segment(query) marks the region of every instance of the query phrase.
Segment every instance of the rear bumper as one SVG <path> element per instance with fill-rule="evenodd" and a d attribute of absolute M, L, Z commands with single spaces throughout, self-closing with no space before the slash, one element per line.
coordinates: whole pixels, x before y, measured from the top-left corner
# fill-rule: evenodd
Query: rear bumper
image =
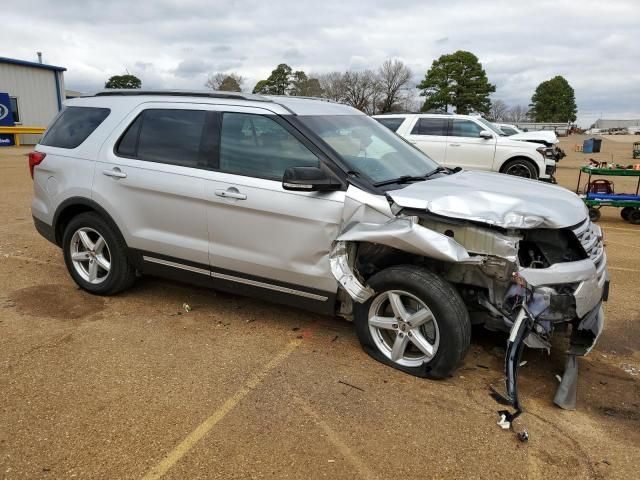
<path fill-rule="evenodd" d="M 55 232 L 53 227 L 45 222 L 33 216 L 34 225 L 37 231 L 46 239 L 52 243 L 56 244 L 55 236 Z"/>

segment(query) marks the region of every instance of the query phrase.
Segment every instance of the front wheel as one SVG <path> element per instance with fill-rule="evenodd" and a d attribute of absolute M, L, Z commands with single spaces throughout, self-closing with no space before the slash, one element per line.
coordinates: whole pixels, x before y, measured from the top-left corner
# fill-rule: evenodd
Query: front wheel
<path fill-rule="evenodd" d="M 499 172 L 509 175 L 517 176 L 537 180 L 538 178 L 538 172 L 536 167 L 534 163 L 527 159 L 521 158 L 518 158 L 507 161 Z"/>
<path fill-rule="evenodd" d="M 390 267 L 377 273 L 369 279 L 368 284 L 377 294 L 363 304 L 356 304 L 354 310 L 354 321 L 358 337 L 364 350 L 376 360 L 416 376 L 438 379 L 448 377 L 462 361 L 469 347 L 471 327 L 467 310 L 459 294 L 450 284 L 424 268 L 408 265 Z"/>

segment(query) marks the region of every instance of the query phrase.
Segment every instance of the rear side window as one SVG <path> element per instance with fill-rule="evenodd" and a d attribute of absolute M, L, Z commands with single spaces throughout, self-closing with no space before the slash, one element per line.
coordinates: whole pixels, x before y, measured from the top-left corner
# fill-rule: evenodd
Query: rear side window
<path fill-rule="evenodd" d="M 412 130 L 411 134 L 416 135 L 445 136 L 446 134 L 448 119 L 438 118 L 420 118 Z"/>
<path fill-rule="evenodd" d="M 405 119 L 403 118 L 376 118 L 377 121 L 386 127 L 395 132 L 397 132 L 398 129 Z"/>
<path fill-rule="evenodd" d="M 140 114 L 130 126 L 120 140 L 116 148 L 116 153 L 121 156 L 155 162 L 195 168 L 214 168 L 218 144 L 218 113 L 199 110 L 158 109 L 149 109 Z"/>
<path fill-rule="evenodd" d="M 84 107 L 66 107 L 47 132 L 40 143 L 48 146 L 69 149 L 74 149 L 84 142 L 89 136 L 105 119 L 110 114 L 110 109 L 106 108 Z"/>
<path fill-rule="evenodd" d="M 290 167 L 313 166 L 319 166 L 319 159 L 281 125 L 266 116 L 240 113 L 224 113 L 221 132 L 220 161 L 220 171 L 246 176 L 277 180 L 282 180 L 285 170 Z"/>

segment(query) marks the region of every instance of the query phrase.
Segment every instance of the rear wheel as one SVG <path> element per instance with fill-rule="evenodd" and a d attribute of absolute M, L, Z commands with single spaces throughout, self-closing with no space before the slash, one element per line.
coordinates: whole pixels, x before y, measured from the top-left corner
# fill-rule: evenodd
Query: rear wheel
<path fill-rule="evenodd" d="M 630 223 L 636 225 L 640 225 L 640 209 L 634 209 L 629 215 L 629 219 L 628 219 Z"/>
<path fill-rule="evenodd" d="M 517 158 L 508 161 L 502 166 L 501 172 L 510 175 L 533 179 L 538 179 L 538 173 L 537 168 L 534 163 L 527 159 L 521 158 Z"/>
<path fill-rule="evenodd" d="M 628 221 L 629 219 L 630 214 L 635 210 L 637 210 L 633 207 L 624 207 L 623 209 L 622 207 L 620 214 L 623 220 L 624 220 Z"/>
<path fill-rule="evenodd" d="M 85 290 L 91 293 L 99 295 L 111 295 L 119 292 L 131 286 L 135 279 L 135 269 L 129 262 L 127 256 L 127 248 L 122 238 L 104 218 L 93 212 L 80 214 L 72 219 L 65 228 L 62 245 L 65 263 L 70 274 L 76 283 Z"/>
<path fill-rule="evenodd" d="M 462 361 L 470 345 L 470 323 L 467 310 L 457 291 L 448 283 L 436 275 L 423 268 L 407 265 L 389 267 L 370 278 L 368 284 L 377 294 L 363 304 L 355 304 L 354 313 L 356 330 L 363 349 L 376 360 L 416 376 L 439 379 L 449 376 Z"/>

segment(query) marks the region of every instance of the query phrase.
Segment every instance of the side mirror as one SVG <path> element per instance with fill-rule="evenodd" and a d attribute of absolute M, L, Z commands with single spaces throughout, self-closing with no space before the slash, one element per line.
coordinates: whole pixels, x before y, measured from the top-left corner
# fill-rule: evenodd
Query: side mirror
<path fill-rule="evenodd" d="M 482 130 L 479 134 L 479 137 L 484 139 L 486 140 L 491 139 L 493 138 L 493 134 L 490 132 L 486 130 Z"/>
<path fill-rule="evenodd" d="M 285 190 L 298 191 L 333 191 L 338 190 L 342 187 L 339 181 L 325 172 L 325 171 L 318 167 L 290 167 L 285 170 L 282 185 Z"/>

